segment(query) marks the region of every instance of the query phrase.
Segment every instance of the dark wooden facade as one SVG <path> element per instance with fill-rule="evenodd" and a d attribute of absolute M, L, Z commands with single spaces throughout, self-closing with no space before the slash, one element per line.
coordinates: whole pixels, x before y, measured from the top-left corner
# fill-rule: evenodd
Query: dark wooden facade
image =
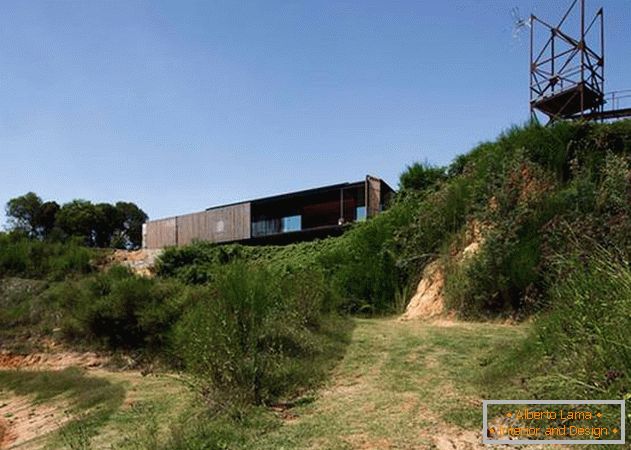
<path fill-rule="evenodd" d="M 364 181 L 333 185 L 228 205 L 215 207 L 203 211 L 171 218 L 148 221 L 143 228 L 143 247 L 150 248 L 185 245 L 197 240 L 220 243 L 237 242 L 252 244 L 281 244 L 341 234 L 347 225 L 376 215 L 386 206 L 394 192 L 383 180 L 368 175 Z"/>

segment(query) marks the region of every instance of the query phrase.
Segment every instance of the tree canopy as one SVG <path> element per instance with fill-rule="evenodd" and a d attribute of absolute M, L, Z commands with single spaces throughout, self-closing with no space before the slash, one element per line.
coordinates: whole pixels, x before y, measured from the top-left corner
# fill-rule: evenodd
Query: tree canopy
<path fill-rule="evenodd" d="M 425 163 L 416 162 L 416 163 L 407 166 L 405 171 L 400 176 L 399 184 L 402 190 L 416 190 L 420 191 L 431 187 L 435 187 L 442 181 L 446 179 L 446 169 L 443 167 L 438 167 Z"/>
<path fill-rule="evenodd" d="M 148 218 L 147 214 L 134 203 L 130 202 L 104 203 L 94 204 L 88 200 L 76 199 L 61 206 L 55 201 L 43 201 L 37 194 L 30 192 L 24 195 L 12 199 L 7 203 L 6 208 L 10 230 L 23 233 L 32 238 L 44 240 L 63 240 L 79 237 L 87 246 L 98 247 L 139 248 L 142 242 L 142 225 Z"/>

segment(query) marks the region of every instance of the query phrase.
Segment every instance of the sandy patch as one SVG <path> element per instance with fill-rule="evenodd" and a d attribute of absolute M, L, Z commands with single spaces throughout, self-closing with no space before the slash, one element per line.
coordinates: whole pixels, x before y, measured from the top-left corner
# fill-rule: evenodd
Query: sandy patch
<path fill-rule="evenodd" d="M 133 272 L 138 275 L 143 276 L 150 277 L 154 275 L 153 269 L 157 258 L 163 250 L 161 249 L 142 249 L 133 251 L 121 250 L 115 250 L 108 258 L 104 267 L 109 267 L 116 264 L 122 265 L 129 268 Z"/>
<path fill-rule="evenodd" d="M 70 416 L 66 413 L 68 405 L 57 403 L 36 404 L 31 397 L 13 396 L 0 400 L 0 449 L 6 449 L 19 447 L 24 448 L 29 446 L 26 444 L 58 429 L 70 420 Z"/>
<path fill-rule="evenodd" d="M 92 352 L 67 352 L 45 353 L 34 353 L 26 355 L 20 355 L 9 352 L 0 352 L 0 369 L 19 369 L 26 368 L 30 370 L 61 370 L 73 366 L 77 366 L 85 368 L 96 368 L 104 366 L 109 359 Z"/>
<path fill-rule="evenodd" d="M 448 311 L 445 305 L 444 293 L 445 281 L 445 266 L 441 260 L 437 259 L 426 265 L 414 295 L 410 300 L 404 313 L 399 319 L 403 321 L 418 319 L 426 320 L 443 318 L 449 321 L 453 319 L 455 315 L 452 311 Z M 465 246 L 459 251 L 455 248 L 451 256 L 458 264 L 463 264 L 479 252 L 484 242 L 483 231 L 486 227 L 474 220 L 469 223 L 465 235 Z"/>
<path fill-rule="evenodd" d="M 409 320 L 421 318 L 427 319 L 441 315 L 445 312 L 443 291 L 444 285 L 444 271 L 440 261 L 434 261 L 425 267 L 422 278 L 418 286 L 415 294 L 410 301 L 404 314 L 402 315 L 401 320 Z"/>

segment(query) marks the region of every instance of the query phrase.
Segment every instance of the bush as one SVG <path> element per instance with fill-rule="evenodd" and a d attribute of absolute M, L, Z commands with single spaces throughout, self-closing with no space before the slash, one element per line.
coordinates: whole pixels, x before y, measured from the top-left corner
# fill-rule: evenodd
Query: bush
<path fill-rule="evenodd" d="M 17 276 L 27 278 L 44 278 L 52 280 L 59 280 L 69 275 L 78 274 L 86 274 L 93 270 L 92 261 L 98 258 L 104 253 L 86 248 L 73 241 L 64 244 L 44 242 L 19 236 L 20 235 L 0 235 L 0 277 L 11 276 Z"/>
<path fill-rule="evenodd" d="M 193 284 L 203 284 L 212 283 L 216 272 L 226 265 L 238 261 L 263 265 L 276 275 L 288 274 L 296 270 L 303 270 L 309 268 L 319 269 L 320 265 L 318 259 L 322 252 L 335 245 L 335 239 L 330 238 L 311 242 L 305 242 L 282 246 L 245 246 L 237 244 L 216 244 L 208 242 L 196 242 L 188 246 L 167 248 L 160 256 L 157 262 L 156 271 L 159 276 L 166 277 L 175 277 L 186 283 Z"/>
<path fill-rule="evenodd" d="M 340 237 L 283 246 L 254 247 L 237 245 L 222 245 L 200 242 L 187 246 L 167 249 L 159 258 L 156 272 L 162 277 L 175 277 L 188 284 L 213 284 L 223 267 L 234 262 L 241 262 L 264 267 L 273 276 L 289 277 L 296 273 L 302 276 L 310 271 L 323 280 L 322 284 L 330 285 L 328 306 L 335 304 L 339 310 L 351 312 L 380 313 L 392 312 L 394 296 L 408 280 L 398 260 L 398 244 L 396 240 L 396 230 L 412 219 L 418 198 L 410 194 L 376 218 L 355 225 L 347 233 Z"/>
<path fill-rule="evenodd" d="M 317 260 L 334 290 L 341 300 L 340 307 L 345 312 L 368 314 L 386 314 L 396 312 L 395 298 L 409 284 L 410 266 L 405 259 L 400 233 L 415 219 L 422 194 L 410 193 L 396 199 L 386 211 L 368 221 L 356 224 L 342 236 L 331 240 L 330 245 L 322 249 Z"/>
<path fill-rule="evenodd" d="M 320 277 L 305 278 L 298 275 L 288 279 L 275 278 L 267 269 L 238 262 L 227 266 L 217 273 L 215 284 L 191 291 L 193 305 L 177 325 L 174 334 L 175 350 L 182 358 L 186 367 L 201 378 L 205 388 L 212 392 L 214 401 L 233 404 L 268 403 L 300 386 L 309 385 L 320 372 L 308 362 L 324 352 L 327 343 L 316 335 L 322 324 L 326 290 Z"/>
<path fill-rule="evenodd" d="M 160 281 L 134 276 L 124 267 L 114 267 L 107 272 L 98 274 L 80 281 L 70 281 L 55 287 L 51 292 L 52 301 L 57 302 L 65 311 L 63 330 L 69 339 L 92 339 L 111 348 L 144 349 L 153 352 L 164 349 L 168 342 L 168 334 L 172 326 L 178 319 L 184 306 L 185 297 L 182 293 L 183 286 L 173 281 Z"/>

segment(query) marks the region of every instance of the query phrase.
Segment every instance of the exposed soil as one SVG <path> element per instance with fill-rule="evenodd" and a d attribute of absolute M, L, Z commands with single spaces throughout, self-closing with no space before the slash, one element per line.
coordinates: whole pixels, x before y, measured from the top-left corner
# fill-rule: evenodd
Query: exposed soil
<path fill-rule="evenodd" d="M 66 413 L 67 405 L 48 402 L 44 404 L 34 403 L 32 398 L 12 395 L 7 398 L 0 399 L 0 449 L 6 449 L 19 447 L 24 448 L 32 447 L 29 443 L 56 430 L 65 424 L 71 417 Z"/>
<path fill-rule="evenodd" d="M 434 261 L 425 267 L 422 278 L 415 294 L 410 301 L 405 312 L 400 320 L 409 320 L 421 318 L 432 318 L 440 315 L 445 312 L 443 292 L 444 282 L 444 271 L 440 261 Z"/>
<path fill-rule="evenodd" d="M 400 320 L 429 319 L 437 320 L 439 318 L 446 320 L 453 319 L 454 314 L 446 309 L 444 298 L 445 272 L 442 260 L 438 259 L 426 265 L 414 295 L 410 300 Z M 468 225 L 463 248 L 454 250 L 453 259 L 461 264 L 479 252 L 484 242 L 483 232 L 484 226 L 477 221 L 471 221 Z"/>
<path fill-rule="evenodd" d="M 7 421 L 1 417 L 0 418 L 0 449 L 6 448 L 13 439 L 13 437 L 9 432 L 9 426 Z"/>
<path fill-rule="evenodd" d="M 0 369 L 19 369 L 40 370 L 62 370 L 71 366 L 87 368 L 96 368 L 104 366 L 109 361 L 107 357 L 98 355 L 92 352 L 84 352 L 86 353 L 74 352 L 40 353 L 34 353 L 26 355 L 21 355 L 8 352 L 0 352 Z"/>
<path fill-rule="evenodd" d="M 128 267 L 136 274 L 142 276 L 150 277 L 154 275 L 153 269 L 156 260 L 162 250 L 160 249 L 142 249 L 133 251 L 121 250 L 115 250 L 108 258 L 104 267 L 109 267 L 113 265 L 118 264 Z"/>

